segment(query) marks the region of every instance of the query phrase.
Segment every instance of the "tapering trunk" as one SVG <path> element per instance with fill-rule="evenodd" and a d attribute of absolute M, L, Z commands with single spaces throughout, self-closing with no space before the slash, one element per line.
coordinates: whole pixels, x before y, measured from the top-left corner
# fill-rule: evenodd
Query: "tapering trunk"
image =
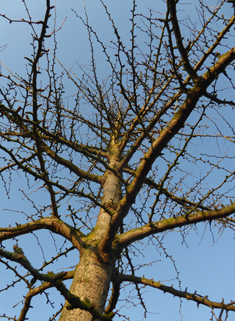
<path fill-rule="evenodd" d="M 97 247 L 110 223 L 111 215 L 101 208 L 98 217 L 95 228 L 85 239 L 85 244 L 84 249 L 81 254 L 80 261 L 76 268 L 75 275 L 70 290 L 74 294 L 80 297 L 83 302 L 86 298 L 96 306 L 94 307 L 102 313 L 104 312 L 105 304 L 107 297 L 113 271 L 115 267 L 115 258 L 110 247 L 110 253 L 105 253 L 106 258 L 108 254 L 108 260 L 102 260 L 102 253 L 97 254 Z M 115 210 L 121 198 L 121 184 L 114 172 L 108 170 L 104 176 L 102 204 L 113 211 Z M 59 321 L 91 321 L 93 318 L 91 314 L 83 310 L 77 309 L 70 310 L 66 309 L 66 302 Z M 114 141 L 111 147 L 112 152 L 112 156 L 109 163 L 109 166 L 116 169 L 119 161 L 115 156 L 118 151 L 117 145 Z"/>

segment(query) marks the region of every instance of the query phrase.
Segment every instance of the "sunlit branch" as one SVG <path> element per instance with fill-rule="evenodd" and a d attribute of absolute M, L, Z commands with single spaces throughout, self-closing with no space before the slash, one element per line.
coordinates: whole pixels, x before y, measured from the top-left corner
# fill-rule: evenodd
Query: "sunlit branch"
<path fill-rule="evenodd" d="M 31 24 L 29 25 L 34 24 L 42 24 L 45 22 L 41 20 L 35 21 L 28 21 L 22 18 L 21 20 L 12 19 L 6 16 L 4 15 L 6 14 L 0 14 L 0 16 L 9 21 L 9 23 L 17 22 L 21 22 Z"/>
<path fill-rule="evenodd" d="M 198 223 L 205 221 L 211 221 L 220 218 L 226 217 L 235 213 L 235 202 L 229 206 L 225 207 L 215 210 L 203 211 L 199 211 L 195 213 L 187 214 L 180 216 L 161 220 L 155 223 L 148 224 L 139 228 L 134 229 L 127 232 L 119 236 L 118 244 L 117 246 L 119 250 L 123 249 L 126 246 L 149 235 L 153 234 L 157 234 L 166 231 L 170 229 L 171 230 L 176 228 Z"/>
<path fill-rule="evenodd" d="M 80 250 L 83 245 L 82 236 L 84 235 L 77 228 L 76 231 L 73 227 L 59 219 L 54 217 L 50 218 L 46 217 L 48 218 L 44 218 L 14 227 L 0 228 L 0 242 L 22 235 L 24 235 L 37 230 L 43 230 L 47 229 L 66 238 L 79 250 Z"/>
<path fill-rule="evenodd" d="M 203 296 L 199 295 L 196 291 L 192 293 L 187 292 L 187 288 L 185 291 L 181 291 L 177 290 L 173 287 L 167 286 L 159 282 L 157 282 L 152 279 L 148 279 L 144 277 L 139 277 L 131 275 L 118 274 L 120 275 L 118 277 L 121 282 L 130 282 L 142 284 L 148 286 L 159 289 L 165 293 L 169 293 L 173 295 L 181 298 L 185 298 L 185 299 L 194 301 L 198 306 L 201 304 L 210 307 L 210 308 L 223 309 L 227 311 L 235 311 L 235 302 L 231 302 L 227 304 L 222 301 L 221 303 L 219 302 L 210 301 L 207 296 Z"/>
<path fill-rule="evenodd" d="M 101 184 L 102 180 L 100 176 L 91 173 L 87 173 L 87 171 L 84 171 L 80 169 L 71 162 L 64 158 L 63 158 L 49 148 L 46 144 L 42 143 L 42 149 L 54 160 L 58 163 L 64 166 L 69 169 L 73 172 L 77 174 L 79 178 L 80 177 Z"/>
<path fill-rule="evenodd" d="M 235 20 L 235 16 L 233 16 L 230 20 L 229 22 L 219 35 L 213 44 L 207 51 L 196 65 L 195 64 L 194 70 L 197 71 L 202 65 L 206 59 L 220 43 L 221 40 L 230 29 L 233 25 Z M 146 135 L 142 134 L 142 137 L 138 139 L 135 146 L 130 150 L 124 159 L 122 164 L 126 164 L 141 143 L 145 136 Z M 171 81 L 173 76 L 170 76 L 170 77 L 160 93 L 155 98 L 148 108 L 145 106 L 140 110 L 140 113 L 146 113 L 156 101 L 157 101 L 164 90 L 163 89 L 167 87 Z M 210 22 L 213 17 L 213 15 L 207 22 L 206 24 L 199 33 L 197 37 L 192 43 L 190 46 L 190 50 L 195 43 L 196 43 L 203 31 Z M 167 105 L 167 108 L 165 108 L 165 111 L 177 100 L 182 93 L 182 91 L 179 91 L 171 100 Z M 130 127 L 130 129 L 127 133 L 125 138 L 123 138 L 122 145 L 120 146 L 120 150 L 124 149 L 125 144 L 128 140 L 129 136 L 128 135 L 132 132 Z M 186 85 L 190 78 L 190 76 L 184 81 L 183 86 L 185 86 Z M 153 126 L 155 124 L 159 117 L 155 118 L 156 119 L 152 121 Z M 214 13 L 215 15 L 222 5 L 222 2 L 221 4 Z M 134 126 L 135 122 L 138 122 L 138 117 L 136 117 L 135 121 L 134 121 L 132 126 Z M 149 97 L 145 104 L 146 106 L 149 102 Z M 180 60 L 179 65 L 183 62 L 181 61 Z M 162 110 L 161 109 L 161 114 L 163 114 Z M 155 89 L 153 87 L 151 90 Z"/>

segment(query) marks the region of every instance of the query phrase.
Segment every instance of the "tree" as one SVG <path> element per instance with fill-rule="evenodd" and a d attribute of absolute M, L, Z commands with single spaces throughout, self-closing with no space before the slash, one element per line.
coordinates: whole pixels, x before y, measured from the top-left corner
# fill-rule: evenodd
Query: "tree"
<path fill-rule="evenodd" d="M 6 267 L 18 278 L 1 290 L 9 290 L 22 281 L 28 289 L 23 298 L 23 306 L 19 316 L 12 320 L 26 320 L 32 299 L 44 292 L 49 299 L 47 289 L 54 288 L 67 300 L 64 307 L 54 315 L 53 320 L 60 314 L 59 320 L 105 320 L 118 319 L 119 313 L 115 310 L 122 286 L 131 283 L 136 290 L 142 306 L 146 309 L 142 294 L 141 286 L 149 286 L 183 299 L 188 299 L 212 309 L 219 309 L 220 320 L 224 311 L 235 311 L 234 302 L 215 302 L 208 299 L 207 293 L 197 294 L 161 283 L 141 275 L 141 264 L 136 266 L 135 257 L 142 247 L 152 246 L 168 254 L 163 244 L 166 233 L 177 229 L 182 235 L 183 240 L 192 227 L 201 222 L 206 226 L 218 230 L 234 229 L 234 185 L 233 152 L 224 153 L 223 145 L 232 149 L 234 141 L 233 116 L 235 103 L 228 98 L 234 88 L 232 73 L 234 69 L 235 50 L 230 41 L 230 30 L 234 27 L 235 16 L 229 17 L 224 11 L 228 6 L 225 0 L 212 7 L 199 0 L 197 10 L 201 25 L 195 24 L 193 19 L 183 20 L 188 14 L 177 10 L 183 8 L 179 1 L 167 0 L 165 4 L 165 15 L 150 10 L 148 17 L 138 13 L 137 1 L 133 0 L 131 15 L 131 38 L 128 46 L 124 43 L 106 4 L 100 0 L 114 33 L 115 40 L 108 47 L 89 23 L 86 11 L 85 18 L 79 17 L 87 29 L 91 53 L 91 64 L 89 70 L 82 65 L 80 77 L 60 62 L 57 56 L 56 26 L 53 30 L 50 25 L 54 6 L 47 0 L 44 20 L 34 21 L 24 0 L 28 19 L 21 22 L 30 26 L 32 34 L 32 55 L 25 58 L 27 62 L 27 76 L 20 76 L 11 72 L 1 73 L 2 85 L 0 90 L 1 132 L 1 176 L 7 197 L 19 176 L 25 189 L 20 191 L 33 208 L 31 212 L 24 211 L 15 224 L 1 213 L 8 224 L 0 228 L 1 254 L 1 272 Z M 58 248 L 58 253 L 42 263 L 41 267 L 36 267 L 33 260 L 20 245 L 23 236 L 36 236 L 40 246 L 43 242 L 38 231 L 46 231 L 54 235 L 58 235 L 71 244 L 69 248 Z M 76 269 L 48 272 L 44 270 L 61 258 L 65 258 L 72 251 L 80 254 Z M 101 80 L 95 54 L 98 45 L 102 49 L 109 75 Z M 65 100 L 65 73 L 76 89 L 76 98 Z M 209 153 L 199 154 L 195 146 L 202 139 Z M 51 51 L 45 44 L 52 39 L 55 48 Z M 144 34 L 144 43 L 138 44 L 138 35 Z M 13 18 L 1 15 L 10 22 L 17 23 Z M 64 71 L 57 75 L 57 64 Z M 72 280 L 71 289 L 66 284 L 66 280 Z"/>

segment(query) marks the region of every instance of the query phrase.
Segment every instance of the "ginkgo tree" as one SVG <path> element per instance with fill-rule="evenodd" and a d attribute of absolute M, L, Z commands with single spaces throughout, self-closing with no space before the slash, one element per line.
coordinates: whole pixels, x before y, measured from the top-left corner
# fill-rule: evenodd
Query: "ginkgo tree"
<path fill-rule="evenodd" d="M 74 13 L 82 23 L 90 45 L 90 67 L 80 65 L 80 76 L 61 62 L 57 56 L 56 28 L 51 16 L 55 10 L 50 0 L 46 0 L 45 17 L 35 22 L 25 0 L 23 0 L 29 19 L 17 20 L 2 14 L 1 18 L 13 23 L 27 24 L 32 36 L 32 51 L 26 58 L 26 76 L 17 74 L 1 65 L 0 114 L 1 119 L 0 136 L 0 174 L 6 197 L 11 196 L 11 189 L 16 190 L 15 182 L 22 181 L 23 191 L 21 186 L 17 189 L 31 205 L 31 212 L 27 208 L 17 215 L 17 222 L 1 213 L 0 241 L 1 277 L 10 271 L 15 278 L 0 290 L 5 295 L 15 290 L 20 282 L 25 284 L 20 315 L 15 317 L 4 314 L 1 307 L 0 317 L 19 321 L 26 320 L 31 306 L 38 312 L 41 307 L 36 305 L 38 296 L 43 293 L 51 300 L 54 292 L 48 296 L 49 289 L 53 288 L 61 294 L 66 304 L 50 319 L 69 320 L 109 320 L 123 318 L 116 307 L 126 283 L 129 289 L 133 286 L 144 309 L 148 309 L 143 297 L 142 286 L 151 287 L 180 298 L 190 300 L 211 310 L 217 309 L 221 320 L 223 312 L 235 311 L 235 302 L 213 301 L 206 296 L 210 293 L 191 293 L 178 287 L 159 282 L 157 273 L 149 278 L 144 277 L 141 268 L 149 266 L 149 261 L 136 265 L 136 255 L 148 247 L 164 251 L 164 237 L 169 231 L 178 230 L 184 237 L 197 222 L 219 230 L 234 229 L 234 139 L 233 119 L 235 102 L 230 99 L 234 86 L 232 77 L 235 65 L 235 49 L 232 36 L 235 19 L 232 8 L 229 16 L 224 11 L 230 4 L 223 0 L 207 4 L 203 1 L 196 1 L 197 23 L 182 8 L 181 1 L 170 0 L 164 1 L 165 11 L 164 15 L 150 9 L 148 17 L 138 11 L 138 1 L 133 0 L 130 15 L 131 29 L 129 42 L 124 41 L 105 1 L 99 1 L 107 17 L 107 28 L 113 29 L 113 40 L 107 45 L 89 23 L 87 11 L 81 18 L 74 8 Z M 21 240 L 36 236 L 40 247 L 44 246 L 41 231 L 52 234 L 55 243 L 59 234 L 68 247 L 56 247 L 57 253 L 52 253 L 50 259 L 44 259 L 40 267 L 33 261 L 37 258 L 26 255 L 26 249 L 21 246 Z M 75 269 L 62 269 L 70 252 L 77 260 Z M 200 155 L 194 145 L 203 140 L 209 152 Z M 97 47 L 102 49 L 105 67 L 99 65 L 96 55 Z M 74 89 L 74 96 L 68 100 L 64 99 L 68 82 Z M 47 271 L 53 269 L 53 263 L 58 264 L 62 260 L 61 270 Z M 100 66 L 109 73 L 103 79 L 99 73 Z M 228 147 L 227 153 L 223 153 L 218 146 L 224 144 Z M 51 50 L 45 43 L 52 39 L 55 47 Z M 144 43 L 138 43 L 138 34 L 144 36 Z M 66 280 L 72 281 L 70 289 Z"/>

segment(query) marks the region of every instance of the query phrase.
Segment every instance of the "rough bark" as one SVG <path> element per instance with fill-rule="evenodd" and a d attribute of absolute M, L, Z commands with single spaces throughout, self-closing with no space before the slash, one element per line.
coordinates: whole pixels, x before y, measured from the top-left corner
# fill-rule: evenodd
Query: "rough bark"
<path fill-rule="evenodd" d="M 113 265 L 111 262 L 107 263 L 102 262 L 98 259 L 93 250 L 87 249 L 82 255 L 79 263 L 76 268 L 75 274 L 73 280 L 70 290 L 73 294 L 77 295 L 81 300 L 93 303 L 97 309 L 101 312 L 103 312 L 109 288 L 110 281 L 112 275 Z M 62 311 L 59 321 L 76 321 L 80 320 L 85 321 L 91 321 L 93 317 L 90 313 L 84 310 L 77 309 L 69 310 L 67 309 L 68 303 L 66 302 Z"/>

